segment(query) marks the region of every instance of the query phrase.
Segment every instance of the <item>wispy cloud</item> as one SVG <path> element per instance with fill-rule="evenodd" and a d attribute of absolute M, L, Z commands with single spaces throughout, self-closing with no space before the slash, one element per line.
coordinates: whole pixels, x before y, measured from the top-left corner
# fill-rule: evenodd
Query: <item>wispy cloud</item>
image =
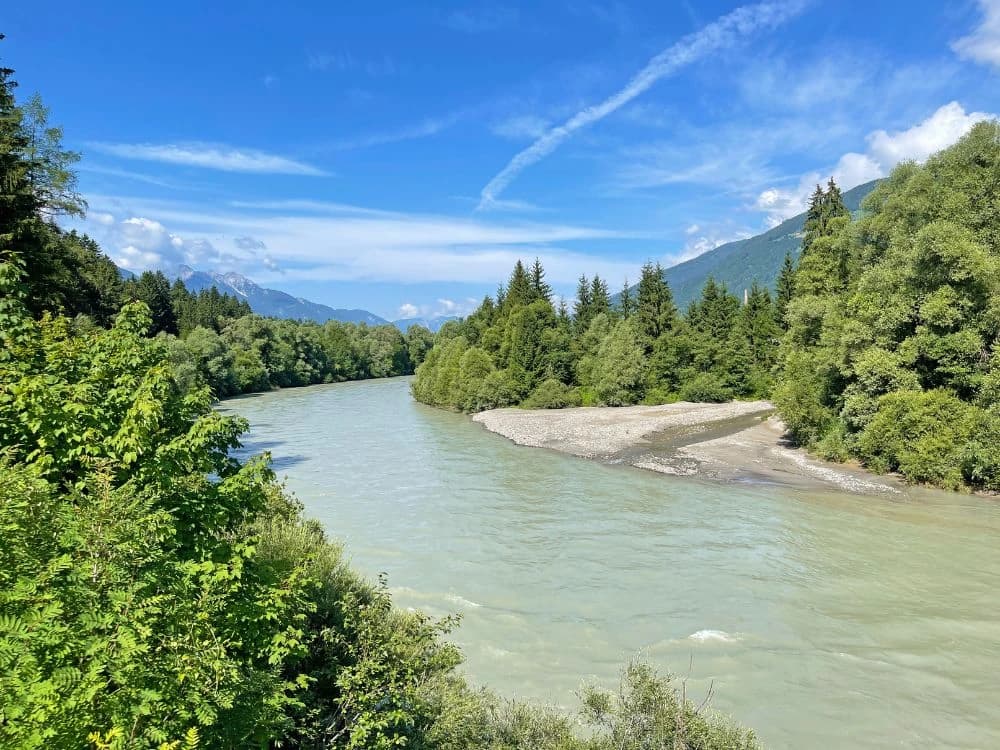
<path fill-rule="evenodd" d="M 283 174 L 307 176 L 326 176 L 326 172 L 312 165 L 286 157 L 254 149 L 246 149 L 220 144 L 193 142 L 159 144 L 143 143 L 138 144 L 94 142 L 87 145 L 94 150 L 124 159 L 155 162 L 232 172 L 271 174 Z"/>
<path fill-rule="evenodd" d="M 348 138 L 332 142 L 326 147 L 332 150 L 352 150 L 418 139 L 433 136 L 453 126 L 464 116 L 465 112 L 455 112 L 444 116 L 427 118 L 413 125 L 390 131 L 376 132 L 355 138 Z"/>
<path fill-rule="evenodd" d="M 583 268 L 613 279 L 635 274 L 638 263 L 589 255 L 571 247 L 576 243 L 598 241 L 606 247 L 615 242 L 628 243 L 645 236 L 629 232 L 569 224 L 516 221 L 498 222 L 436 215 L 398 213 L 333 204 L 284 202 L 262 205 L 246 203 L 216 210 L 182 202 L 88 194 L 93 216 L 100 214 L 104 221 L 90 221 L 84 226 L 114 257 L 132 270 L 186 262 L 191 265 L 241 271 L 258 280 L 279 279 L 267 261 L 280 265 L 283 280 L 333 281 L 360 280 L 407 283 L 430 282 L 470 282 L 490 284 L 506 275 L 516 259 L 541 258 L 553 283 L 572 283 Z M 115 218 L 109 226 L 107 214 Z"/>
<path fill-rule="evenodd" d="M 793 0 L 789 2 L 768 2 L 739 8 L 697 32 L 685 37 L 656 56 L 620 90 L 600 103 L 580 111 L 563 124 L 550 129 L 530 146 L 516 155 L 482 190 L 480 205 L 484 207 L 497 198 L 522 171 L 549 155 L 575 132 L 604 118 L 647 90 L 660 80 L 697 61 L 757 31 L 776 27 L 800 12 L 807 4 L 806 0 Z"/>
<path fill-rule="evenodd" d="M 337 52 L 312 52 L 307 55 L 306 65 L 308 69 L 315 71 L 354 72 L 362 72 L 371 77 L 378 77 L 394 75 L 398 71 L 398 67 L 393 59 L 387 55 L 380 58 L 361 59 L 346 51 Z"/>
<path fill-rule="evenodd" d="M 549 122 L 544 118 L 531 114 L 521 114 L 507 117 L 493 124 L 490 129 L 495 134 L 504 138 L 515 140 L 538 139 L 549 129 Z"/>
<path fill-rule="evenodd" d="M 1000 0 L 977 0 L 983 15 L 980 25 L 970 34 L 955 41 L 952 46 L 956 53 L 964 59 L 969 59 L 979 63 L 990 65 L 1000 69 Z"/>

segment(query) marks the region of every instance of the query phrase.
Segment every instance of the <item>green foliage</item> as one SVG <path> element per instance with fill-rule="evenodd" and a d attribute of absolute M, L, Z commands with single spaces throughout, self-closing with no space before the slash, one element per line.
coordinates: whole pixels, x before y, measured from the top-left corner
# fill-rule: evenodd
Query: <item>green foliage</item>
<path fill-rule="evenodd" d="M 645 358 L 640 336 L 635 325 L 628 321 L 620 321 L 602 342 L 596 358 L 597 377 L 594 386 L 601 403 L 611 406 L 619 406 L 636 403 L 641 400 L 645 381 Z"/>
<path fill-rule="evenodd" d="M 968 485 L 996 489 L 996 342 L 1000 326 L 1000 238 L 997 231 L 997 207 L 1000 203 L 1000 124 L 982 122 L 954 146 L 930 158 L 925 165 L 903 164 L 867 198 L 865 215 L 851 224 L 837 207 L 835 185 L 813 199 L 816 218 L 809 224 L 802 259 L 794 277 L 795 297 L 787 304 L 787 326 L 775 399 L 795 438 L 828 456 L 859 458 L 876 471 L 896 470 L 910 480 L 955 488 Z"/>
<path fill-rule="evenodd" d="M 559 409 L 581 405 L 580 395 L 578 390 L 554 378 L 550 378 L 544 381 L 525 399 L 521 405 L 526 408 Z"/>
<path fill-rule="evenodd" d="M 754 285 L 744 305 L 711 279 L 686 316 L 679 316 L 659 266 L 645 265 L 634 305 L 630 298 L 613 310 L 604 280 L 581 277 L 572 318 L 563 304 L 558 313 L 544 295 L 531 297 L 532 277 L 545 276 L 537 260 L 530 276 L 519 263 L 495 302 L 490 296 L 468 319 L 445 326 L 418 371 L 411 390 L 418 401 L 466 412 L 516 404 L 538 408 L 561 408 L 574 404 L 619 406 L 639 403 L 652 393 L 656 402 L 675 401 L 682 397 L 721 400 L 737 397 L 762 397 L 769 391 L 780 332 L 769 292 Z M 476 367 L 461 372 L 460 359 L 469 346 L 476 346 Z"/>
<path fill-rule="evenodd" d="M 686 695 L 683 684 L 679 687 L 671 677 L 662 678 L 648 665 L 632 661 L 623 672 L 620 688 L 614 693 L 591 688 L 583 692 L 584 717 L 588 724 L 597 730 L 596 747 L 623 750 L 645 750 L 649 748 L 688 748 L 700 750 L 754 750 L 760 747 L 753 732 L 734 725 L 722 717 L 701 711 Z"/>

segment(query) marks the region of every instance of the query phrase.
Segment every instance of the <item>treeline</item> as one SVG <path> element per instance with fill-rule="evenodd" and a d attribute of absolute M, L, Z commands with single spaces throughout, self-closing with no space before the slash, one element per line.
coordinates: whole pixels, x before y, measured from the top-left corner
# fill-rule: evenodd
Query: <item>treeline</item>
<path fill-rule="evenodd" d="M 647 667 L 631 664 L 615 692 L 585 689 L 579 720 L 588 727 L 582 738 L 573 719 L 471 688 L 456 670 L 461 656 L 444 638 L 453 621 L 436 621 L 394 608 L 383 581 L 373 586 L 351 571 L 337 545 L 327 540 L 317 523 L 302 519 L 300 506 L 287 496 L 262 457 L 243 463 L 231 456 L 247 424 L 211 410 L 213 394 L 195 378 L 185 379 L 171 359 L 180 340 L 162 332 L 156 336 L 151 306 L 135 301 L 108 315 L 109 325 L 86 324 L 72 315 L 103 323 L 94 306 L 86 313 L 70 295 L 74 291 L 53 278 L 33 242 L 42 237 L 69 247 L 79 242 L 58 231 L 51 219 L 80 205 L 69 180 L 46 179 L 67 157 L 53 137 L 46 154 L 32 149 L 23 112 L 14 99 L 11 71 L 0 67 L 0 743 L 5 748 L 406 748 L 429 750 L 611 750 L 611 748 L 696 747 L 705 749 L 757 748 L 753 734 L 700 711 L 686 698 L 682 687 Z M 196 325 L 187 336 L 242 336 L 280 346 L 257 326 L 273 323 L 243 316 L 218 330 Z M 288 334 L 327 328 L 288 323 Z"/>
<path fill-rule="evenodd" d="M 857 459 L 875 472 L 897 471 L 911 481 L 955 488 L 1000 489 L 1000 259 L 1000 124 L 980 123 L 956 145 L 929 159 L 925 165 L 903 164 L 867 198 L 860 218 L 854 221 L 833 181 L 812 195 L 798 265 L 787 257 L 772 301 L 768 291 L 754 286 L 742 301 L 710 279 L 698 300 L 680 315 L 659 267 L 646 265 L 634 296 L 627 285 L 613 306 L 604 281 L 581 279 L 572 314 L 563 303 L 555 309 L 540 263 L 528 271 L 518 262 L 508 283 L 466 320 L 445 325 L 412 384 L 414 397 L 429 404 L 468 412 L 513 405 L 551 408 L 597 404 L 612 405 L 773 397 L 794 439 L 830 460 Z"/>
<path fill-rule="evenodd" d="M 160 334 L 167 340 L 170 360 L 182 383 L 206 383 L 216 397 L 288 387 L 411 374 L 432 345 L 433 333 L 421 326 L 411 326 L 404 335 L 393 325 L 372 326 L 334 321 L 318 324 L 313 322 L 263 318 L 251 315 L 232 320 L 219 331 L 199 325 L 182 337 Z"/>
<path fill-rule="evenodd" d="M 779 377 L 773 397 L 795 439 L 832 459 L 856 458 L 875 471 L 898 471 L 912 481 L 957 488 L 964 485 L 1000 490 L 1000 268 L 1000 124 L 980 123 L 957 144 L 930 158 L 925 165 L 903 164 L 868 197 L 857 222 L 838 208 L 831 190 L 813 197 L 800 263 L 793 280 L 794 294 L 786 313 L 788 331 L 781 350 Z"/>
<path fill-rule="evenodd" d="M 414 397 L 429 404 L 466 411 L 517 405 L 549 408 L 597 404 L 614 406 L 682 400 L 715 401 L 763 396 L 769 392 L 779 336 L 779 307 L 766 289 L 755 286 L 747 291 L 745 303 L 710 278 L 698 299 L 683 314 L 677 308 L 659 265 L 646 264 L 633 296 L 627 284 L 615 305 L 602 278 L 581 278 L 572 314 L 563 301 L 555 308 L 542 266 L 537 260 L 529 271 L 518 261 L 507 284 L 466 319 L 444 325 L 413 384 Z"/>
<path fill-rule="evenodd" d="M 162 272 L 146 272 L 122 285 L 123 300 L 144 302 L 152 313 L 151 331 L 167 340 L 170 361 L 185 384 L 207 384 L 216 398 L 280 388 L 412 374 L 433 343 L 433 333 L 421 326 L 411 326 L 404 335 L 393 325 L 372 326 L 334 321 L 319 324 L 309 321 L 264 318 L 253 314 L 246 301 L 211 288 L 191 293 L 180 279 L 170 282 Z"/>

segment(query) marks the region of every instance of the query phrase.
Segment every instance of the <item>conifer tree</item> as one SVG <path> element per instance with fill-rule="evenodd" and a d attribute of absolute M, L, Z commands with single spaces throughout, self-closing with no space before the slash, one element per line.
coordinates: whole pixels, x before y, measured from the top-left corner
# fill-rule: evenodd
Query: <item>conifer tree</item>
<path fill-rule="evenodd" d="M 786 328 L 785 317 L 787 307 L 794 294 L 794 283 L 795 265 L 790 253 L 786 254 L 776 285 L 775 310 L 775 320 L 782 329 Z"/>
<path fill-rule="evenodd" d="M 576 301 L 574 307 L 574 323 L 578 331 L 585 331 L 593 317 L 591 292 L 592 288 L 590 283 L 585 274 L 580 276 L 576 294 Z"/>
<path fill-rule="evenodd" d="M 590 298 L 591 304 L 591 313 L 592 317 L 609 312 L 611 308 L 611 302 L 609 290 L 606 282 L 595 274 L 592 281 Z"/>
<path fill-rule="evenodd" d="M 663 270 L 659 263 L 647 263 L 643 266 L 637 290 L 635 316 L 638 320 L 639 331 L 646 338 L 647 351 L 659 336 L 672 327 L 677 313 L 669 286 L 663 277 Z"/>
<path fill-rule="evenodd" d="M 543 299 L 551 302 L 552 288 L 545 280 L 545 272 L 537 256 L 532 267 L 531 282 L 532 291 L 535 299 Z"/>
<path fill-rule="evenodd" d="M 623 319 L 627 319 L 632 315 L 633 309 L 633 303 L 632 296 L 627 277 L 624 281 L 623 288 L 620 297 L 619 308 Z"/>
<path fill-rule="evenodd" d="M 533 301 L 534 296 L 531 281 L 521 261 L 518 260 L 511 275 L 507 288 L 505 300 L 505 306 L 510 309 L 529 304 Z"/>

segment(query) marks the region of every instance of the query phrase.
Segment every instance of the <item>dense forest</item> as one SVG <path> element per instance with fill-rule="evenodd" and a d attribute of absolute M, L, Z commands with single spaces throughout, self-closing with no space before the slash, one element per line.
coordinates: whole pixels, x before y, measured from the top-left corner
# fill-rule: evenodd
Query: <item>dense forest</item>
<path fill-rule="evenodd" d="M 659 403 L 672 400 L 717 401 L 765 395 L 771 387 L 771 374 L 778 337 L 777 307 L 767 290 L 756 286 L 747 292 L 746 304 L 710 279 L 699 298 L 683 313 L 677 310 L 660 266 L 645 265 L 634 298 L 626 284 L 618 304 L 613 306 L 605 280 L 581 277 L 572 313 L 562 301 L 556 309 L 541 264 L 536 260 L 529 270 L 518 261 L 508 283 L 464 320 L 443 325 L 412 386 L 415 397 L 426 403 L 470 412 L 511 405 L 556 408 L 572 405 Z"/>
<path fill-rule="evenodd" d="M 127 283 L 91 240 L 59 229 L 57 218 L 84 210 L 58 128 L 49 127 L 39 99 L 17 106 L 11 69 L 0 68 L 0 729 L 0 746 L 14 748 L 375 748 L 610 750 L 614 748 L 757 748 L 753 734 L 688 702 L 682 685 L 636 662 L 624 669 L 619 690 L 584 689 L 578 718 L 507 700 L 468 685 L 456 670 L 461 656 L 445 637 L 454 622 L 394 609 L 384 581 L 369 583 L 349 569 L 342 552 L 284 491 L 263 456 L 241 464 L 231 454 L 247 424 L 211 410 L 212 399 L 230 387 L 239 389 L 404 371 L 430 343 L 420 331 L 406 339 L 362 327 L 300 324 L 249 317 L 240 302 L 209 293 L 194 295 L 154 274 Z"/>
<path fill-rule="evenodd" d="M 470 412 L 505 406 L 560 408 L 575 405 L 619 405 L 772 397 L 795 440 L 829 459 L 857 459 L 876 472 L 897 471 L 913 482 L 1000 490 L 1000 357 L 996 356 L 1000 320 L 1000 124 L 981 123 L 960 142 L 921 165 L 904 163 L 864 201 L 862 216 L 854 221 L 835 182 L 816 190 L 807 213 L 799 262 L 787 256 L 774 293 L 755 285 L 739 298 L 710 278 L 685 312 L 678 311 L 660 266 L 644 266 L 637 288 L 625 287 L 614 306 L 604 280 L 581 278 L 572 312 L 563 301 L 556 306 L 540 262 L 528 268 L 518 261 L 509 279 L 467 319 L 444 326 L 413 381 L 413 396 L 428 404 Z"/>

